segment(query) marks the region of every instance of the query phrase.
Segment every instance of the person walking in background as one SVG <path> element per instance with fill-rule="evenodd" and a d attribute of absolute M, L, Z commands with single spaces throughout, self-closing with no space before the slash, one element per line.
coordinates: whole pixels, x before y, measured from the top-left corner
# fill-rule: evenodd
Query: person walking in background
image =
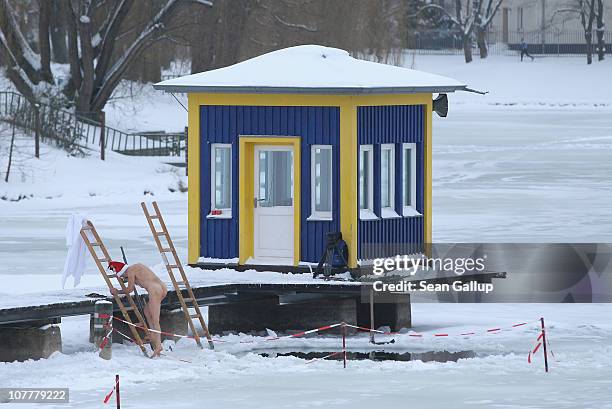
<path fill-rule="evenodd" d="M 528 50 L 528 46 L 524 39 L 525 38 L 521 38 L 520 51 L 521 55 L 520 53 L 521 63 L 523 60 L 523 58 L 525 55 L 531 58 L 532 62 L 534 59 L 534 57 L 529 54 Z"/>

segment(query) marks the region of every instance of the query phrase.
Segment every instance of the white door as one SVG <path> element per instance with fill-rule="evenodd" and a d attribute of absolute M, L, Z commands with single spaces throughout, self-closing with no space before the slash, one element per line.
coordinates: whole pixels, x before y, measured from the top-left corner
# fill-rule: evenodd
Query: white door
<path fill-rule="evenodd" d="M 254 171 L 254 257 L 256 262 L 275 264 L 293 264 L 294 250 L 294 208 L 293 151 L 291 146 L 262 146 L 255 146 Z"/>

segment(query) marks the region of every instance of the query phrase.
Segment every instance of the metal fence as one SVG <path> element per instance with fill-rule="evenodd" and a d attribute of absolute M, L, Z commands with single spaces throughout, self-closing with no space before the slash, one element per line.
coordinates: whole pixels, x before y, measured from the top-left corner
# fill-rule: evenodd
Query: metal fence
<path fill-rule="evenodd" d="M 577 30 L 573 31 L 565 30 L 549 29 L 544 31 L 540 30 L 532 31 L 488 31 L 486 38 L 488 53 L 492 55 L 516 55 L 520 50 L 520 45 L 523 39 L 527 43 L 529 52 L 533 54 L 557 56 L 580 55 L 586 54 L 587 48 L 584 31 Z M 453 30 L 427 30 L 411 33 L 407 42 L 407 47 L 410 51 L 420 54 L 463 54 L 463 45 L 460 33 Z M 608 54 L 612 53 L 612 31 L 604 31 L 605 53 Z M 597 54 L 597 31 L 593 30 L 592 37 L 593 41 L 592 50 L 593 54 Z M 474 55 L 480 55 L 474 36 L 472 40 L 472 50 Z"/>
<path fill-rule="evenodd" d="M 42 140 L 47 140 L 63 146 L 75 147 L 81 149 L 100 150 L 101 123 L 97 114 L 70 111 L 43 104 L 34 105 L 21 95 L 10 91 L 1 91 L 0 96 L 0 120 L 14 124 L 31 132 L 38 132 Z M 186 133 L 146 132 L 127 133 L 111 127 L 105 126 L 105 149 L 128 155 L 141 156 L 181 156 L 181 152 L 186 148 Z"/>

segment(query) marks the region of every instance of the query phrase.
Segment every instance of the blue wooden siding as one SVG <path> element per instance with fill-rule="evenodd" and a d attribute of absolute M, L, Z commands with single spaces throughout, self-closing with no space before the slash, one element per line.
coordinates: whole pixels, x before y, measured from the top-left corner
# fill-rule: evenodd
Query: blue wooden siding
<path fill-rule="evenodd" d="M 409 106 L 366 106 L 358 108 L 357 117 L 358 145 L 374 145 L 374 182 L 374 213 L 380 217 L 381 213 L 381 179 L 380 144 L 395 144 L 395 210 L 400 216 L 402 212 L 402 143 L 416 143 L 416 181 L 417 210 L 423 214 L 424 202 L 423 166 L 424 108 L 421 104 Z M 420 251 L 424 236 L 423 216 L 358 221 L 358 259 L 393 256 L 399 254 L 408 254 Z"/>
<path fill-rule="evenodd" d="M 340 189 L 339 170 L 339 107 L 241 106 L 200 106 L 201 158 L 201 244 L 200 253 L 202 257 L 221 258 L 231 258 L 238 257 L 238 157 L 239 135 L 286 136 L 299 136 L 301 140 L 301 240 L 300 257 L 302 261 L 318 262 L 325 244 L 325 233 L 339 230 L 339 193 Z M 312 144 L 333 145 L 333 164 L 332 221 L 307 221 L 311 211 L 311 148 Z M 230 143 L 232 148 L 232 219 L 212 219 L 206 218 L 211 209 L 210 147 L 211 143 Z"/>

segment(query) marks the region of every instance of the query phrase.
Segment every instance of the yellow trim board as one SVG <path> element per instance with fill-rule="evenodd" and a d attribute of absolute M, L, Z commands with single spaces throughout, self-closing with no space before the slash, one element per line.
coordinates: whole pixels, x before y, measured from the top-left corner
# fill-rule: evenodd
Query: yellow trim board
<path fill-rule="evenodd" d="M 432 160 L 432 99 L 431 96 L 425 105 L 424 120 L 425 124 L 424 141 L 424 213 L 424 239 L 426 246 L 432 242 Z"/>
<path fill-rule="evenodd" d="M 351 269 L 357 267 L 357 258 L 358 238 L 357 234 L 358 222 L 358 208 L 357 187 L 358 181 L 357 176 L 358 170 L 357 157 L 358 159 L 357 122 L 357 108 L 351 100 L 340 106 L 340 221 L 340 228 L 344 240 L 347 244 L 349 251 L 349 256 L 348 265 Z"/>
<path fill-rule="evenodd" d="M 294 219 L 294 252 L 293 265 L 298 266 L 300 258 L 301 179 L 301 153 L 299 137 L 292 137 L 240 136 L 239 141 L 239 259 L 239 264 L 245 264 L 248 259 L 254 255 L 254 225 L 253 208 L 254 188 L 254 147 L 260 145 L 292 146 L 294 161 L 294 201 L 293 205 Z"/>
<path fill-rule="evenodd" d="M 197 262 L 200 256 L 200 231 L 201 227 L 200 186 L 200 112 L 198 98 L 189 94 L 188 101 L 188 263 L 192 264 Z"/>
<path fill-rule="evenodd" d="M 341 106 L 349 103 L 358 106 L 395 105 L 417 105 L 430 103 L 432 94 L 401 94 L 379 95 L 359 95 L 355 96 L 329 95 L 287 94 L 231 94 L 209 93 L 193 93 L 188 96 L 197 100 L 198 105 L 222 105 L 245 106 Z"/>

